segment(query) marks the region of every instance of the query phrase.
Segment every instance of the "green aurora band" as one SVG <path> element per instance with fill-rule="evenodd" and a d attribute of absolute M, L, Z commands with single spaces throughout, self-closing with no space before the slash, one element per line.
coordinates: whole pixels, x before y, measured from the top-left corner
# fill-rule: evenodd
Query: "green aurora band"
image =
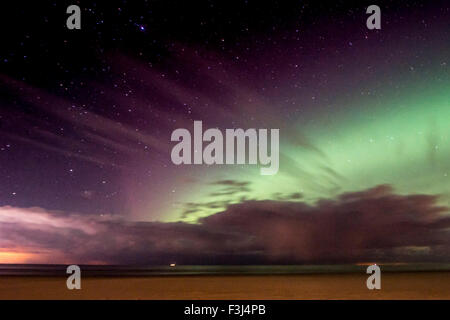
<path fill-rule="evenodd" d="M 333 112 L 332 117 L 315 117 L 313 122 L 306 117 L 299 119 L 292 125 L 280 129 L 280 170 L 275 176 L 261 176 L 256 166 L 223 166 L 219 168 L 209 168 L 197 186 L 190 186 L 183 199 L 179 200 L 175 215 L 168 220 L 178 220 L 181 213 L 183 221 L 194 222 L 200 217 L 211 215 L 224 209 L 228 204 L 237 203 L 247 200 L 278 200 L 303 201 L 311 204 L 320 199 L 330 199 L 342 193 L 367 189 L 382 184 L 390 184 L 398 194 L 433 194 L 439 196 L 439 204 L 450 205 L 450 125 L 450 95 L 448 74 L 437 75 L 433 82 L 422 82 L 406 86 L 399 94 L 386 92 L 381 100 L 379 93 L 376 98 L 362 94 L 360 99 L 354 98 L 352 104 Z M 221 181 L 242 181 L 242 186 L 223 187 L 212 182 Z M 196 203 L 188 199 L 200 199 Z M 288 131 L 289 137 L 282 134 Z"/>

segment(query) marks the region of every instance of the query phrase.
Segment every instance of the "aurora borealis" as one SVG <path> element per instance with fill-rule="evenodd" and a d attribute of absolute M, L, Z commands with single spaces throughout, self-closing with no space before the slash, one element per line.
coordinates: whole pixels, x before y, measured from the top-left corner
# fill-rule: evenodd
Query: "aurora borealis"
<path fill-rule="evenodd" d="M 64 30 L 64 6 L 48 2 L 9 36 L 0 56 L 0 173 L 0 263 L 46 263 L 167 264 L 173 262 L 194 264 L 353 263 L 362 261 L 413 262 L 450 262 L 450 161 L 450 75 L 448 67 L 450 52 L 450 9 L 447 2 L 378 3 L 382 11 L 382 30 L 368 30 L 365 24 L 367 4 L 350 2 L 320 5 L 302 1 L 279 3 L 200 1 L 199 5 L 148 3 L 133 6 L 117 0 L 106 7 L 96 3 L 82 4 L 83 30 Z M 239 165 L 174 165 L 170 159 L 170 135 L 177 127 L 192 130 L 194 120 L 201 120 L 207 128 L 280 128 L 280 164 L 276 176 L 259 175 L 259 166 Z M 29 15 L 22 7 L 13 13 Z"/>

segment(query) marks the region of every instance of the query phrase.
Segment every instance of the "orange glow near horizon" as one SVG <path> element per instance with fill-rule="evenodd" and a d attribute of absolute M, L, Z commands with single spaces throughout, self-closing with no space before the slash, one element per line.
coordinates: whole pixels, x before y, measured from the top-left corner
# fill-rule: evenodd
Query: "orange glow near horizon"
<path fill-rule="evenodd" d="M 22 248 L 12 251 L 8 248 L 0 248 L 0 264 L 56 264 L 80 264 L 80 261 L 76 261 L 69 259 L 62 253 L 58 251 L 41 251 L 37 252 L 31 248 Z M 107 265 L 107 262 L 100 260 L 93 260 L 91 261 L 83 261 L 82 264 L 101 265 Z"/>
<path fill-rule="evenodd" d="M 3 264 L 22 264 L 27 263 L 31 260 L 33 260 L 33 256 L 35 259 L 35 255 L 33 254 L 28 253 L 24 252 L 6 251 L 0 251 L 0 263 Z"/>
<path fill-rule="evenodd" d="M 58 261 L 65 262 L 64 255 L 57 251 L 37 251 L 33 248 L 23 248 L 13 248 L 15 249 L 7 248 L 0 248 L 0 264 L 46 264 L 53 261 L 53 260 Z"/>

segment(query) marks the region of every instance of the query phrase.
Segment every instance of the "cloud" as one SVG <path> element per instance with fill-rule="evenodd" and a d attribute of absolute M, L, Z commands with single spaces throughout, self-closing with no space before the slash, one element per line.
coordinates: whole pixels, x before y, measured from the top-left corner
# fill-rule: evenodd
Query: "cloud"
<path fill-rule="evenodd" d="M 274 192 L 276 193 L 273 193 L 272 197 L 277 200 L 299 200 L 303 198 L 303 196 L 301 193 L 297 192 L 287 194 L 283 194 L 279 192 Z"/>
<path fill-rule="evenodd" d="M 220 180 L 212 183 L 210 184 L 214 186 L 218 186 L 221 188 L 220 191 L 210 193 L 210 196 L 216 197 L 217 196 L 222 196 L 233 195 L 238 193 L 242 193 L 251 191 L 252 190 L 249 188 L 250 182 L 248 181 L 226 180 Z"/>
<path fill-rule="evenodd" d="M 352 263 L 369 261 L 388 262 L 450 262 L 450 222 L 449 209 L 437 205 L 437 196 L 427 195 L 398 195 L 386 184 L 371 189 L 343 194 L 333 200 L 322 200 L 311 206 L 302 202 L 281 200 L 251 201 L 228 205 L 225 211 L 200 219 L 198 224 L 153 222 L 129 222 L 108 216 L 89 216 L 46 211 L 38 208 L 27 209 L 8 207 L 0 207 L 0 246 L 2 250 L 20 252 L 21 248 L 43 253 L 54 252 L 57 257 L 64 253 L 64 261 L 78 264 L 97 262 L 113 264 L 167 264 L 174 261 L 180 264 L 249 264 L 253 263 L 270 264 L 297 263 Z"/>

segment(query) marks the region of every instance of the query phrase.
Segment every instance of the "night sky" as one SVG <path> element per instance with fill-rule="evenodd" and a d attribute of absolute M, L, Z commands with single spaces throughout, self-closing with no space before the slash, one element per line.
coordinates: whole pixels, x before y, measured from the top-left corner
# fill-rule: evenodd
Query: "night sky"
<path fill-rule="evenodd" d="M 263 264 L 393 262 L 450 262 L 450 71 L 450 7 L 448 1 L 270 1 L 210 1 L 187 1 L 41 1 L 34 3 L 15 1 L 1 13 L 0 90 L 0 263 L 205 264 Z M 193 131 L 193 120 L 203 120 L 203 128 L 280 128 L 280 169 L 275 176 L 260 175 L 258 165 L 174 165 L 171 160 L 171 133 L 179 127 Z M 72 3 L 81 6 L 81 30 L 66 29 L 66 7 Z M 381 7 L 381 30 L 368 30 L 366 8 L 373 3 Z"/>

